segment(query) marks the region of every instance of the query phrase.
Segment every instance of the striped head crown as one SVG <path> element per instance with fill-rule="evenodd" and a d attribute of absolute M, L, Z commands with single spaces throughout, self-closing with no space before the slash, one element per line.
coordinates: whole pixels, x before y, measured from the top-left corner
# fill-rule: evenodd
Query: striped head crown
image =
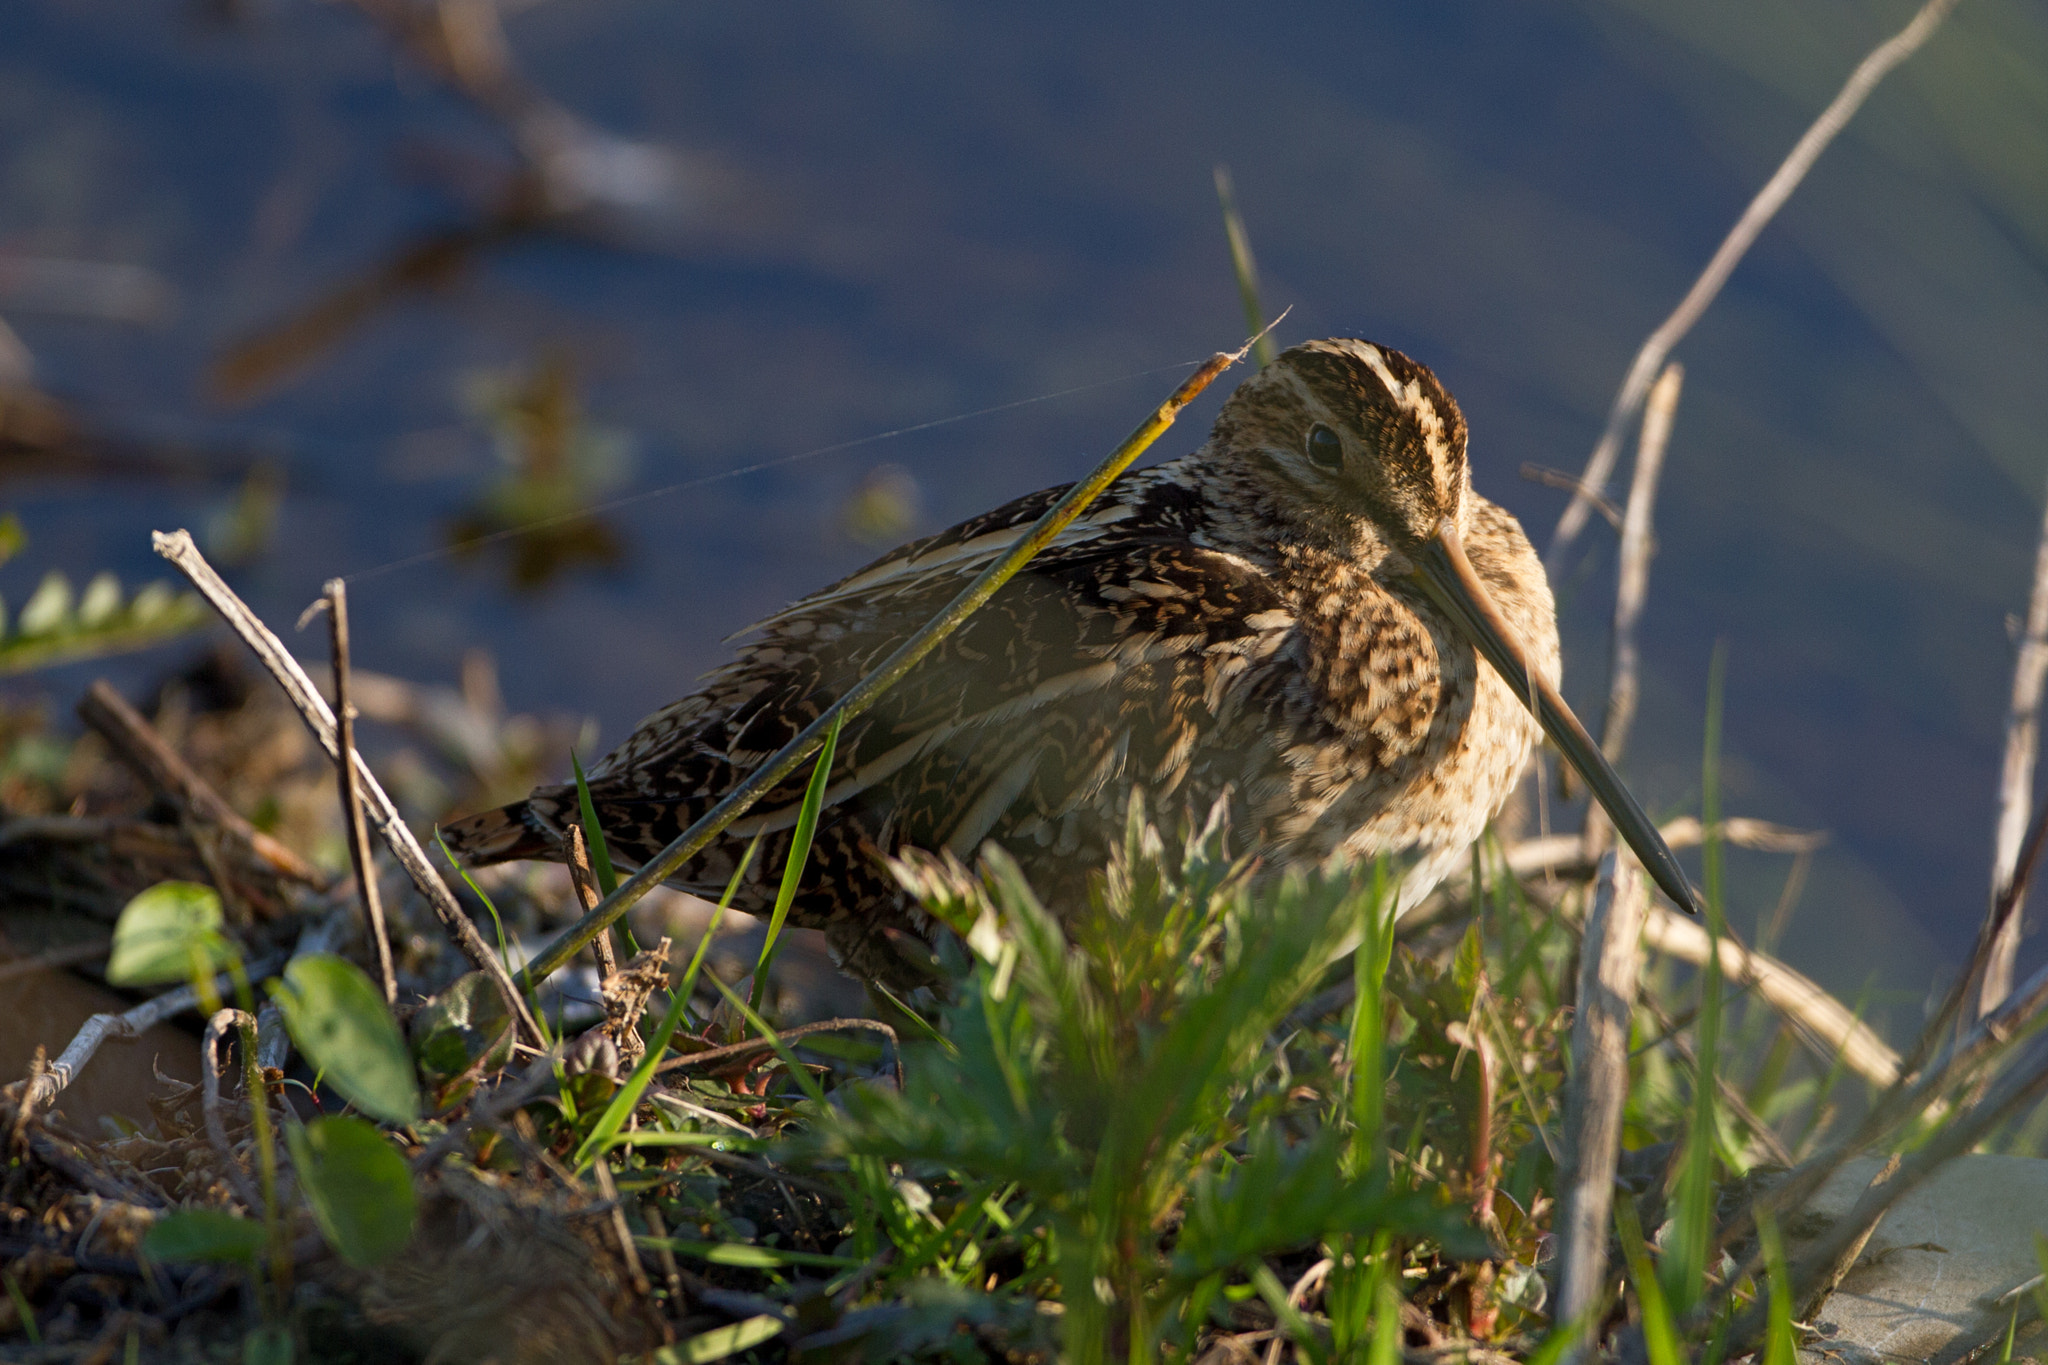
<path fill-rule="evenodd" d="M 1469 479 L 1466 424 L 1455 402 L 1427 368 L 1392 349 L 1357 340 L 1334 337 L 1293 346 L 1240 386 L 1216 418 L 1212 449 L 1228 458 L 1252 461 L 1272 477 L 1263 481 L 1313 521 L 1335 516 L 1368 520 L 1392 544 L 1406 548 L 1430 539 L 1447 519 L 1462 530 Z"/>

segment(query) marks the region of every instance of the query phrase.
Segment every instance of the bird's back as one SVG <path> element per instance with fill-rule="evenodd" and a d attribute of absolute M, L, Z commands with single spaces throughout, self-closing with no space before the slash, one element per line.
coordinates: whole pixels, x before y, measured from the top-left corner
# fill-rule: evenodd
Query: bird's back
<path fill-rule="evenodd" d="M 1071 904 L 1104 861 L 1134 792 L 1143 792 L 1157 820 L 1198 819 L 1227 796 L 1239 847 L 1271 866 L 1415 850 L 1423 864 L 1410 889 L 1454 862 L 1512 788 L 1537 732 L 1526 710 L 1376 546 L 1293 544 L 1249 523 L 1195 456 L 1129 475 L 843 735 L 794 918 L 826 931 L 851 972 L 906 983 L 928 927 L 881 862 L 905 846 L 969 855 L 990 838 L 1014 854 L 1049 905 Z M 762 623 L 699 691 L 653 715 L 590 772 L 591 793 L 614 857 L 631 864 L 650 858 L 940 609 L 1065 490 L 1047 489 L 897 551 Z M 1467 548 L 1540 668 L 1555 677 L 1558 646 L 1550 596 L 1534 553 L 1511 516 L 1475 496 Z M 752 912 L 771 904 L 801 795 L 801 778 L 770 794 L 673 880 L 700 894 L 717 896 L 755 835 L 764 836 L 735 901 Z M 448 827 L 452 846 L 475 862 L 559 855 L 562 826 L 576 815 L 574 787 L 555 787 Z"/>

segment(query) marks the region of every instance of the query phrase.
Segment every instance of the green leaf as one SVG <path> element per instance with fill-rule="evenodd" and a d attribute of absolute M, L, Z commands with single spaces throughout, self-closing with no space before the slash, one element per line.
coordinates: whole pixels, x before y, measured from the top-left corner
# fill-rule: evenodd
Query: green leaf
<path fill-rule="evenodd" d="M 64 626 L 70 617 L 72 608 L 72 590 L 69 580 L 61 571 L 52 570 L 47 573 L 20 612 L 17 623 L 17 634 L 26 637 L 34 637 L 53 633 Z"/>
<path fill-rule="evenodd" d="M 152 1224 L 143 1238 L 142 1249 L 149 1258 L 168 1263 L 201 1262 L 253 1264 L 262 1253 L 267 1234 L 260 1223 L 216 1209 L 196 1208 L 165 1213 Z"/>
<path fill-rule="evenodd" d="M 416 1214 L 416 1199 L 408 1164 L 373 1125 L 351 1116 L 334 1116 L 286 1129 L 294 1164 L 318 1224 L 329 1245 L 348 1263 L 362 1269 L 376 1264 L 401 1250 L 411 1237 Z"/>
<path fill-rule="evenodd" d="M 339 956 L 310 953 L 291 960 L 282 981 L 270 982 L 270 993 L 283 1010 L 288 1030 L 297 1046 L 342 1096 L 371 1116 L 390 1123 L 410 1123 L 420 1115 L 420 1095 L 408 1049 L 379 991 L 362 970 Z"/>
<path fill-rule="evenodd" d="M 141 892 L 124 907 L 117 922 L 106 976 L 110 983 L 122 986 L 154 985 L 211 975 L 233 956 L 233 949 L 219 931 L 224 920 L 219 894 L 213 888 L 189 882 L 166 881 Z"/>
<path fill-rule="evenodd" d="M 90 580 L 80 600 L 77 610 L 77 623 L 83 629 L 90 630 L 104 627 L 114 619 L 121 609 L 122 596 L 118 580 L 111 572 L 102 572 Z"/>
<path fill-rule="evenodd" d="M 481 971 L 466 973 L 424 1005 L 412 1019 L 409 1030 L 413 1055 L 433 1092 L 436 1110 L 444 1109 L 462 1099 L 474 1086 L 475 1072 L 503 1067 L 511 1058 L 514 1022 L 495 983 Z"/>

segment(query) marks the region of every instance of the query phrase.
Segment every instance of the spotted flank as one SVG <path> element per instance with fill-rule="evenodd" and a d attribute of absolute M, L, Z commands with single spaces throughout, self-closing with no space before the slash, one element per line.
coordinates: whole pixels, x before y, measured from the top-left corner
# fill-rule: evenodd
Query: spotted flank
<path fill-rule="evenodd" d="M 1538 669 L 1554 681 L 1558 655 L 1552 600 L 1539 563 L 1514 518 L 1469 490 L 1464 418 L 1431 373 L 1400 353 L 1355 340 L 1298 345 L 1238 388 L 1195 453 L 1127 475 L 870 711 L 845 725 L 795 920 L 825 930 L 848 970 L 898 986 L 922 982 L 930 926 L 899 889 L 883 860 L 908 846 L 970 857 L 987 840 L 1012 852 L 1050 906 L 1074 905 L 1100 870 L 1134 790 L 1165 820 L 1200 819 L 1221 798 L 1240 847 L 1265 869 L 1398 852 L 1412 865 L 1407 898 L 1457 863 L 1516 781 L 1538 732 L 1527 711 L 1413 581 L 1411 553 L 1449 517 L 1473 566 Z M 899 549 L 757 624 L 700 689 L 656 713 L 589 772 L 591 793 L 616 859 L 631 865 L 664 846 L 933 615 L 1066 491 L 1051 487 Z M 676 885 L 715 896 L 756 834 L 764 839 L 736 900 L 747 911 L 770 905 L 806 776 L 801 771 L 679 873 Z M 560 857 L 563 824 L 576 818 L 575 788 L 564 784 L 449 826 L 450 845 L 473 862 Z"/>

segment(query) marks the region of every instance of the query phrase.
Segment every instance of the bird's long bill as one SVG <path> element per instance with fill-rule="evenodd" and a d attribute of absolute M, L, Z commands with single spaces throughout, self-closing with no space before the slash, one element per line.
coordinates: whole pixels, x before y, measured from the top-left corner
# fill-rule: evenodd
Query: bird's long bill
<path fill-rule="evenodd" d="M 1629 792 L 1592 738 L 1555 689 L 1528 665 L 1524 651 L 1470 564 L 1455 528 L 1448 524 L 1415 556 L 1418 582 L 1531 709 L 1548 736 L 1583 778 L 1654 881 L 1678 906 L 1696 915 L 1702 913 L 1697 897 L 1656 827 Z"/>

